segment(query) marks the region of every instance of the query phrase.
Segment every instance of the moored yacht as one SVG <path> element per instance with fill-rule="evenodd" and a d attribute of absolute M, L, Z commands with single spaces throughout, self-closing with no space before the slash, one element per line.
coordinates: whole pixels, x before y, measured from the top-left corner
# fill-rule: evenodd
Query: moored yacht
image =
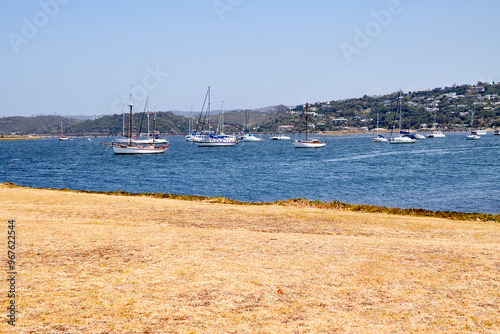
<path fill-rule="evenodd" d="M 245 135 L 241 137 L 241 141 L 242 140 L 246 142 L 253 142 L 262 141 L 264 140 L 260 137 L 259 137 L 256 135 L 248 133 L 248 134 Z"/>
<path fill-rule="evenodd" d="M 290 137 L 285 135 L 281 133 L 279 133 L 276 135 L 271 137 L 270 140 L 288 140 L 292 139 Z"/>
<path fill-rule="evenodd" d="M 416 141 L 415 137 L 411 134 L 409 132 L 401 131 L 401 123 L 402 117 L 401 104 L 401 100 L 402 98 L 401 93 L 401 91 L 398 99 L 399 119 L 399 136 L 395 137 L 390 137 L 389 139 L 389 143 L 394 144 L 404 144 L 415 143 Z"/>
<path fill-rule="evenodd" d="M 308 136 L 308 109 L 309 105 L 310 104 L 306 103 L 306 113 L 305 111 L 306 117 L 306 140 L 296 140 L 292 141 L 293 144 L 295 148 L 320 148 L 325 146 L 327 142 L 322 142 L 318 139 L 309 139 Z"/>

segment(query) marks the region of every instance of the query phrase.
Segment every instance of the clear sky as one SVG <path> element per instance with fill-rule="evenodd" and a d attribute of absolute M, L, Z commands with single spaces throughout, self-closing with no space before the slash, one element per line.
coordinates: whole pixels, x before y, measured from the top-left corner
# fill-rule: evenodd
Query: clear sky
<path fill-rule="evenodd" d="M 479 81 L 500 81 L 500 0 L 364 0 L 352 1 L 318 0 L 148 0 L 139 1 L 119 0 L 68 0 L 12 1 L 3 0 L 0 5 L 0 116 L 50 114 L 73 115 L 96 115 L 120 113 L 133 85 L 135 110 L 143 111 L 146 94 L 158 110 L 200 110 L 207 87 L 211 85 L 213 109 L 218 109 L 223 100 L 227 109 L 262 107 L 281 104 L 290 105 L 389 93 L 397 90 L 410 91 L 459 84 L 473 84 Z"/>

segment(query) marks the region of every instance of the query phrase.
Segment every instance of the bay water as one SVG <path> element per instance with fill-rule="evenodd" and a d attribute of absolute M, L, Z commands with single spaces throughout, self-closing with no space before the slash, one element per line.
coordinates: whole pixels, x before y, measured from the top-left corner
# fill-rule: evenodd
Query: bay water
<path fill-rule="evenodd" d="M 138 193 L 150 192 L 224 197 L 247 202 L 270 202 L 292 198 L 328 201 L 334 200 L 354 204 L 368 204 L 392 207 L 500 214 L 500 137 L 490 133 L 475 141 L 466 141 L 463 133 L 452 133 L 443 138 L 418 140 L 415 144 L 397 145 L 371 142 L 371 135 L 321 136 L 328 144 L 321 149 L 295 149 L 289 141 L 271 141 L 267 135 L 262 142 L 241 142 L 233 147 L 219 148 L 201 148 L 184 140 L 183 136 L 172 136 L 168 138 L 171 144 L 170 150 L 161 155 L 114 155 L 111 149 L 104 153 L 106 146 L 101 146 L 100 141 L 110 142 L 111 138 L 77 138 L 64 141 L 49 139 L 22 141 L 0 141 L 0 183 L 11 182 L 19 185 L 32 187 L 98 191 L 124 191 Z"/>

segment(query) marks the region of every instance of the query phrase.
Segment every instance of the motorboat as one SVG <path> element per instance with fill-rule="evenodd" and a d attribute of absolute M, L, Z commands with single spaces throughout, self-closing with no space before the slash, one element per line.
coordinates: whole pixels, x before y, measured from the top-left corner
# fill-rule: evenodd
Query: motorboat
<path fill-rule="evenodd" d="M 440 131 L 435 131 L 427 135 L 427 138 L 442 138 L 446 137 L 445 134 Z"/>
<path fill-rule="evenodd" d="M 389 140 L 383 136 L 379 134 L 380 135 L 376 135 L 378 136 L 372 138 L 372 141 L 375 142 L 386 142 Z"/>
<path fill-rule="evenodd" d="M 416 141 L 415 137 L 409 133 L 408 132 L 400 131 L 400 135 L 396 137 L 391 137 L 389 138 L 389 142 L 392 144 L 404 144 L 415 143 Z"/>
<path fill-rule="evenodd" d="M 241 140 L 245 142 L 253 142 L 262 141 L 264 140 L 256 135 L 252 134 L 247 134 L 243 136 L 242 136 Z"/>
<path fill-rule="evenodd" d="M 419 134 L 418 133 L 414 135 L 414 138 L 417 139 L 424 139 L 427 137 L 423 136 L 425 135 Z"/>
<path fill-rule="evenodd" d="M 233 146 L 238 143 L 237 139 L 231 136 L 225 135 L 216 135 L 210 134 L 210 137 L 206 140 L 198 142 L 197 143 L 198 147 L 228 147 Z"/>
<path fill-rule="evenodd" d="M 288 136 L 281 134 L 283 133 L 279 133 L 276 135 L 271 137 L 270 140 L 290 140 L 292 139 Z"/>

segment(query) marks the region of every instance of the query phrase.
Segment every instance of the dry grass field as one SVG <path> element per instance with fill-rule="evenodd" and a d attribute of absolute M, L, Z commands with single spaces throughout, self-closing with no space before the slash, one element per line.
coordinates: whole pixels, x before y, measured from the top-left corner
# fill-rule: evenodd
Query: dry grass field
<path fill-rule="evenodd" d="M 0 185 L 1 248 L 7 253 L 7 221 L 16 219 L 17 293 L 17 324 L 14 330 L 6 322 L 8 283 L 4 280 L 0 287 L 3 313 L 0 332 L 31 333 L 469 333 L 499 333 L 500 327 L 500 224 L 492 222 L 465 221 L 283 205 L 241 205 L 97 194 L 86 194 L 67 191 L 45 190 Z"/>

